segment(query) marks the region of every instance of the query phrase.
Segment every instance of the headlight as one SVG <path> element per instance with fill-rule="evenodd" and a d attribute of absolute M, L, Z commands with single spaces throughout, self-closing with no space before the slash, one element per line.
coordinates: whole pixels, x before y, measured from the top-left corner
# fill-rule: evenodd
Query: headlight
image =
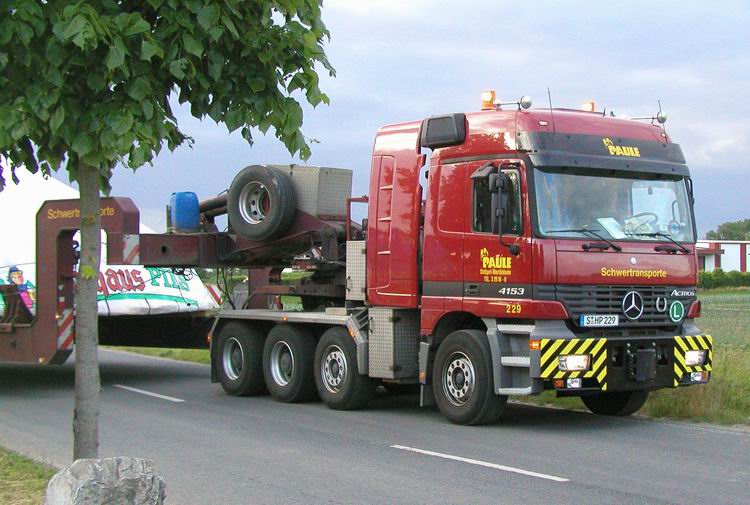
<path fill-rule="evenodd" d="M 559 357 L 559 370 L 567 372 L 570 371 L 584 371 L 589 369 L 591 355 L 563 355 Z"/>
<path fill-rule="evenodd" d="M 685 366 L 696 366 L 704 364 L 706 359 L 706 350 L 690 350 L 685 352 Z"/>

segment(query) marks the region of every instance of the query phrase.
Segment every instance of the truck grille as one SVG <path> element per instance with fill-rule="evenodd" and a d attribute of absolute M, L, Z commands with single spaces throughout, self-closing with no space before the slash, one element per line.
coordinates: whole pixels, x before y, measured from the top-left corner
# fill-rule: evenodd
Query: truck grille
<path fill-rule="evenodd" d="M 620 322 L 619 327 L 626 328 L 664 327 L 674 328 L 680 325 L 670 321 L 668 311 L 668 304 L 675 300 L 681 301 L 685 306 L 686 312 L 694 297 L 676 297 L 670 296 L 674 290 L 694 290 L 694 288 L 671 286 L 631 286 L 609 285 L 536 285 L 534 291 L 535 298 L 561 301 L 571 316 L 572 323 L 578 328 L 579 316 L 583 314 L 615 314 L 620 316 Z M 631 291 L 636 291 L 642 296 L 644 303 L 644 309 L 642 315 L 636 320 L 627 319 L 623 314 L 622 305 L 624 296 Z M 658 311 L 656 307 L 657 298 L 663 298 L 668 301 L 664 311 Z"/>

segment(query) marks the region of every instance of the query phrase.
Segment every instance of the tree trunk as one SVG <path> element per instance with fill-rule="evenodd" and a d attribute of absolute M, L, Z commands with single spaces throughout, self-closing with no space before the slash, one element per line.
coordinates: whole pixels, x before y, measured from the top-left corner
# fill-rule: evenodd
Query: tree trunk
<path fill-rule="evenodd" d="M 75 295 L 75 406 L 73 423 L 74 439 L 73 459 L 90 458 L 98 458 L 99 438 L 98 420 L 99 414 L 100 379 L 98 357 L 98 332 L 97 281 L 100 263 L 101 245 L 101 228 L 99 186 L 99 175 L 96 168 L 81 164 L 78 168 L 78 180 L 80 196 L 81 223 L 80 230 L 81 237 L 80 260 Z"/>

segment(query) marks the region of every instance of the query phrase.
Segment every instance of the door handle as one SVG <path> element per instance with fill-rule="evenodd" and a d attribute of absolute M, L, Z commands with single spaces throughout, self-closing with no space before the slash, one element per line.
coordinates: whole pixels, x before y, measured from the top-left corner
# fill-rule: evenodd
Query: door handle
<path fill-rule="evenodd" d="M 478 295 L 479 293 L 479 285 L 477 284 L 466 284 L 465 287 L 465 295 Z"/>

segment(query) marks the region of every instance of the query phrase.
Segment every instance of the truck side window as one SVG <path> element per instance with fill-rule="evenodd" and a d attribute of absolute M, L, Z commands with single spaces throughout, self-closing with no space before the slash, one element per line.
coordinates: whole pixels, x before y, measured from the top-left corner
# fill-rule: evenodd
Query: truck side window
<path fill-rule="evenodd" d="M 491 218 L 491 194 L 489 190 L 487 177 L 474 180 L 473 203 L 473 210 L 472 227 L 473 231 L 483 233 L 492 233 Z M 511 235 L 521 235 L 521 224 L 519 179 L 518 170 L 503 170 L 511 178 L 510 211 L 505 217 L 503 221 L 503 233 Z"/>

